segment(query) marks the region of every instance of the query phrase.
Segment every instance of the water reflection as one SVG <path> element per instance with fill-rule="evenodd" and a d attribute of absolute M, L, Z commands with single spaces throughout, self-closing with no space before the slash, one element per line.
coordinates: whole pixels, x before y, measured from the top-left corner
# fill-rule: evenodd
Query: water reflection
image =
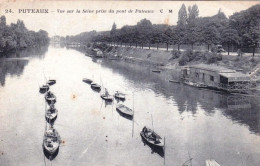
<path fill-rule="evenodd" d="M 237 94 L 229 94 L 222 92 L 213 91 L 205 89 L 200 89 L 184 85 L 185 84 L 175 84 L 168 82 L 168 81 L 172 74 L 166 73 L 169 71 L 164 71 L 159 74 L 155 74 L 151 72 L 150 67 L 146 66 L 147 67 L 129 63 L 127 65 L 123 62 L 109 61 L 103 60 L 102 66 L 111 69 L 115 73 L 122 75 L 138 88 L 148 88 L 152 90 L 158 94 L 163 94 L 163 97 L 167 99 L 172 99 L 178 107 L 179 114 L 186 112 L 190 112 L 194 116 L 196 116 L 199 105 L 206 112 L 208 116 L 213 116 L 217 108 L 222 111 L 223 115 L 236 122 L 249 126 L 249 131 L 260 134 L 260 109 L 258 104 L 260 100 L 255 97 Z"/>
<path fill-rule="evenodd" d="M 154 153 L 155 153 L 159 155 L 159 156 L 163 158 L 164 156 L 164 148 L 162 147 L 155 146 L 151 145 L 148 143 L 146 141 L 143 137 L 141 137 L 142 141 L 144 145 L 144 146 L 148 146 L 151 150 L 152 155 Z"/>
<path fill-rule="evenodd" d="M 6 54 L 1 58 L 0 59 L 0 83 L 3 87 L 5 84 L 6 76 L 9 75 L 12 77 L 15 76 L 20 76 L 23 72 L 25 67 L 29 62 L 29 58 L 38 58 L 42 59 L 44 56 L 44 55 L 48 49 L 48 46 L 42 46 L 40 47 L 30 48 L 12 52 L 10 52 Z"/>

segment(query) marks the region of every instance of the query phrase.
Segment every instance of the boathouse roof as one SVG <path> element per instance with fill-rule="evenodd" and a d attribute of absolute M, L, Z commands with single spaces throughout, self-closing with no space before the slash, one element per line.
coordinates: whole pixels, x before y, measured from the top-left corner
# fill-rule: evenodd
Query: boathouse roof
<path fill-rule="evenodd" d="M 250 81 L 250 76 L 246 74 L 240 73 L 242 72 L 237 72 L 237 71 L 226 68 L 222 66 L 212 65 L 202 64 L 198 64 L 196 65 L 190 65 L 189 68 L 193 68 L 202 70 L 211 71 L 215 72 L 224 77 L 228 78 L 229 83 L 230 82 L 239 81 Z"/>
<path fill-rule="evenodd" d="M 220 73 L 220 72 L 223 73 L 234 73 L 237 71 L 229 69 L 222 66 L 214 65 L 201 64 L 197 64 L 196 65 L 192 65 L 188 66 L 191 68 L 195 68 L 203 70 L 212 71 Z"/>

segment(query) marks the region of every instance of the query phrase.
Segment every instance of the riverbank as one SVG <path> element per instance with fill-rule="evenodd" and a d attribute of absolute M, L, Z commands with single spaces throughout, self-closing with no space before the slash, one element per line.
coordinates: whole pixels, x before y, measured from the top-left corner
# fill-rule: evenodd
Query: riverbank
<path fill-rule="evenodd" d="M 199 63 L 218 65 L 227 68 L 239 71 L 245 73 L 250 73 L 254 72 L 259 68 L 260 62 L 260 56 L 251 57 L 253 56 L 242 56 L 242 57 L 231 55 L 225 55 L 208 52 L 203 52 L 187 50 L 182 52 L 174 50 L 174 51 L 157 50 L 136 48 L 113 46 L 106 46 L 102 44 L 100 45 L 94 45 L 91 47 L 97 48 L 103 51 L 104 57 L 115 59 L 113 58 L 119 58 L 123 59 L 127 61 L 135 62 L 144 64 L 154 66 L 163 70 L 179 70 L 183 65 L 201 64 Z M 256 74 L 256 76 L 260 77 L 259 70 Z"/>

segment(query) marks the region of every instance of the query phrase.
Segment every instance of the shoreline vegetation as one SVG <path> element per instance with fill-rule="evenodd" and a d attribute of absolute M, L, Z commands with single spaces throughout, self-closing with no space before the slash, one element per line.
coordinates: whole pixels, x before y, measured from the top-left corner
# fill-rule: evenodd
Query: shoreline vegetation
<path fill-rule="evenodd" d="M 16 23 L 11 23 L 11 25 L 7 25 L 6 22 L 6 17 L 1 15 L 0 20 L 0 57 L 2 57 L 7 53 L 17 50 L 19 50 L 31 47 L 36 47 L 49 44 L 50 38 L 49 40 L 48 34 L 47 32 L 43 30 L 39 30 L 38 32 L 32 31 L 27 29 L 23 21 L 18 19 Z"/>
<path fill-rule="evenodd" d="M 178 20 L 177 25 L 161 24 L 153 24 L 150 20 L 144 19 L 140 20 L 136 25 L 126 25 L 118 29 L 114 22 L 110 31 L 96 32 L 97 31 L 84 32 L 74 36 L 65 36 L 67 37 L 54 36 L 51 41 L 62 43 L 71 46 L 82 46 L 85 53 L 92 55 L 97 53 L 97 50 L 101 50 L 105 57 L 115 58 L 116 57 L 122 57 L 129 60 L 150 64 L 156 67 L 171 69 L 176 69 L 182 66 L 202 63 L 219 65 L 245 73 L 250 73 L 256 71 L 259 66 L 260 61 L 259 57 L 260 49 L 260 4 L 253 6 L 246 10 L 235 13 L 228 17 L 220 9 L 216 15 L 205 17 L 199 17 L 199 9 L 196 4 L 187 7 L 183 4 L 178 12 Z"/>

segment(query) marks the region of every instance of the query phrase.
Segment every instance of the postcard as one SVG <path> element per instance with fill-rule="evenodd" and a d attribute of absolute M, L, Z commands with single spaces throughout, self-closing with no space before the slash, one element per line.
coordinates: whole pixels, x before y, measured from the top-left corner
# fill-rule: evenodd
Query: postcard
<path fill-rule="evenodd" d="M 260 166 L 260 20 L 260 1 L 26 1 L 0 1 L 0 164 L 4 166 L 70 165 L 81 166 L 239 166 Z"/>

